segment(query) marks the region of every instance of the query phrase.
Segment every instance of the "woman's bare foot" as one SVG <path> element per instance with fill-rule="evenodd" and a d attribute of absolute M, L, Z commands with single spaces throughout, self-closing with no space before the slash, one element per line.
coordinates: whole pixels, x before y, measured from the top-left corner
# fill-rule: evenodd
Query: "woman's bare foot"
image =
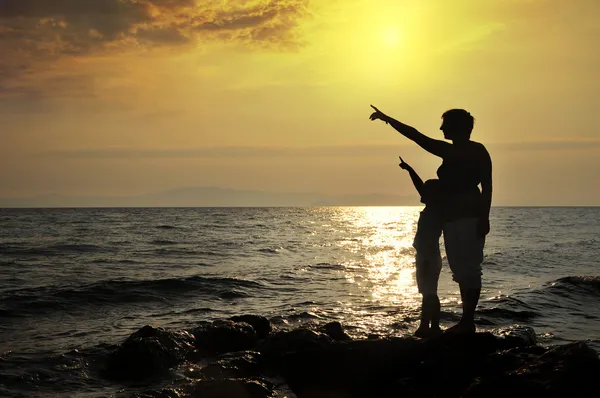
<path fill-rule="evenodd" d="M 415 332 L 414 331 L 414 336 L 421 338 L 426 338 L 430 336 L 430 330 L 428 326 L 419 326 Z"/>
<path fill-rule="evenodd" d="M 434 326 L 436 327 L 431 327 L 429 330 L 429 337 L 433 337 L 441 335 L 443 332 L 443 330 L 438 326 Z"/>

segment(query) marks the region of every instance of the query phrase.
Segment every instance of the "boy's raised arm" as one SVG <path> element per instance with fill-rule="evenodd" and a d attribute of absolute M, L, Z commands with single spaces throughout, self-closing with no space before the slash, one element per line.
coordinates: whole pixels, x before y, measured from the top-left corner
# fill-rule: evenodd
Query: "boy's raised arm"
<path fill-rule="evenodd" d="M 408 171 L 412 181 L 416 189 L 421 196 L 423 195 L 422 189 L 424 184 L 421 178 L 420 177 L 413 168 L 409 165 L 400 157 L 399 157 L 401 162 L 399 165 L 401 168 Z"/>

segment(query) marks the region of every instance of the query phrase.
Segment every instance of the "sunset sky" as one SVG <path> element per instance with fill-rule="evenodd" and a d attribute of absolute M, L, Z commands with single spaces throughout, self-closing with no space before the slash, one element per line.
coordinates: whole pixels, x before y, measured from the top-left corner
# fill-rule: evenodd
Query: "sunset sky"
<path fill-rule="evenodd" d="M 20 198 L 52 194 L 71 196 L 131 196 L 185 187 L 213 187 L 293 193 L 415 195 L 409 177 L 397 166 L 399 154 L 425 178 L 433 177 L 440 162 L 381 122 L 369 122 L 370 104 L 433 137 L 440 138 L 441 113 L 452 108 L 466 108 L 477 118 L 472 138 L 487 145 L 494 164 L 494 205 L 600 205 L 600 0 L 515 0 L 275 0 L 239 1 L 183 0 L 0 0 L 0 198 Z"/>

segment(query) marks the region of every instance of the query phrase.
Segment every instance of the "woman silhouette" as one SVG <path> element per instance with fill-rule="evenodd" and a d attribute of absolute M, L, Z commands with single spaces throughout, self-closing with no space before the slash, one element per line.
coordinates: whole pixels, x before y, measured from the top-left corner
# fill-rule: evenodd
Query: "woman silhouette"
<path fill-rule="evenodd" d="M 402 135 L 411 140 L 430 153 L 442 158 L 442 163 L 437 172 L 443 197 L 443 233 L 447 259 L 455 281 L 459 283 L 463 309 L 462 319 L 447 331 L 451 332 L 470 333 L 475 332 L 474 316 L 481 289 L 481 267 L 485 237 L 490 232 L 489 218 L 492 196 L 492 162 L 489 154 L 483 144 L 469 140 L 475 120 L 468 111 L 461 109 L 452 109 L 442 115 L 443 122 L 440 128 L 445 138 L 453 143 L 432 139 L 417 130 L 390 117 L 371 105 L 375 112 L 370 115 L 370 120 L 381 120 L 389 124 Z"/>

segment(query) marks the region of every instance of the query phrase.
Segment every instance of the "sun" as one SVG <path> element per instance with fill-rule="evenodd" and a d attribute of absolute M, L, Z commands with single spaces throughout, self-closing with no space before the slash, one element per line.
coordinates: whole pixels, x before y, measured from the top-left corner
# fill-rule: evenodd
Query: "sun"
<path fill-rule="evenodd" d="M 395 26 L 388 26 L 382 30 L 381 35 L 383 43 L 387 46 L 394 48 L 399 46 L 401 39 L 400 30 Z"/>

